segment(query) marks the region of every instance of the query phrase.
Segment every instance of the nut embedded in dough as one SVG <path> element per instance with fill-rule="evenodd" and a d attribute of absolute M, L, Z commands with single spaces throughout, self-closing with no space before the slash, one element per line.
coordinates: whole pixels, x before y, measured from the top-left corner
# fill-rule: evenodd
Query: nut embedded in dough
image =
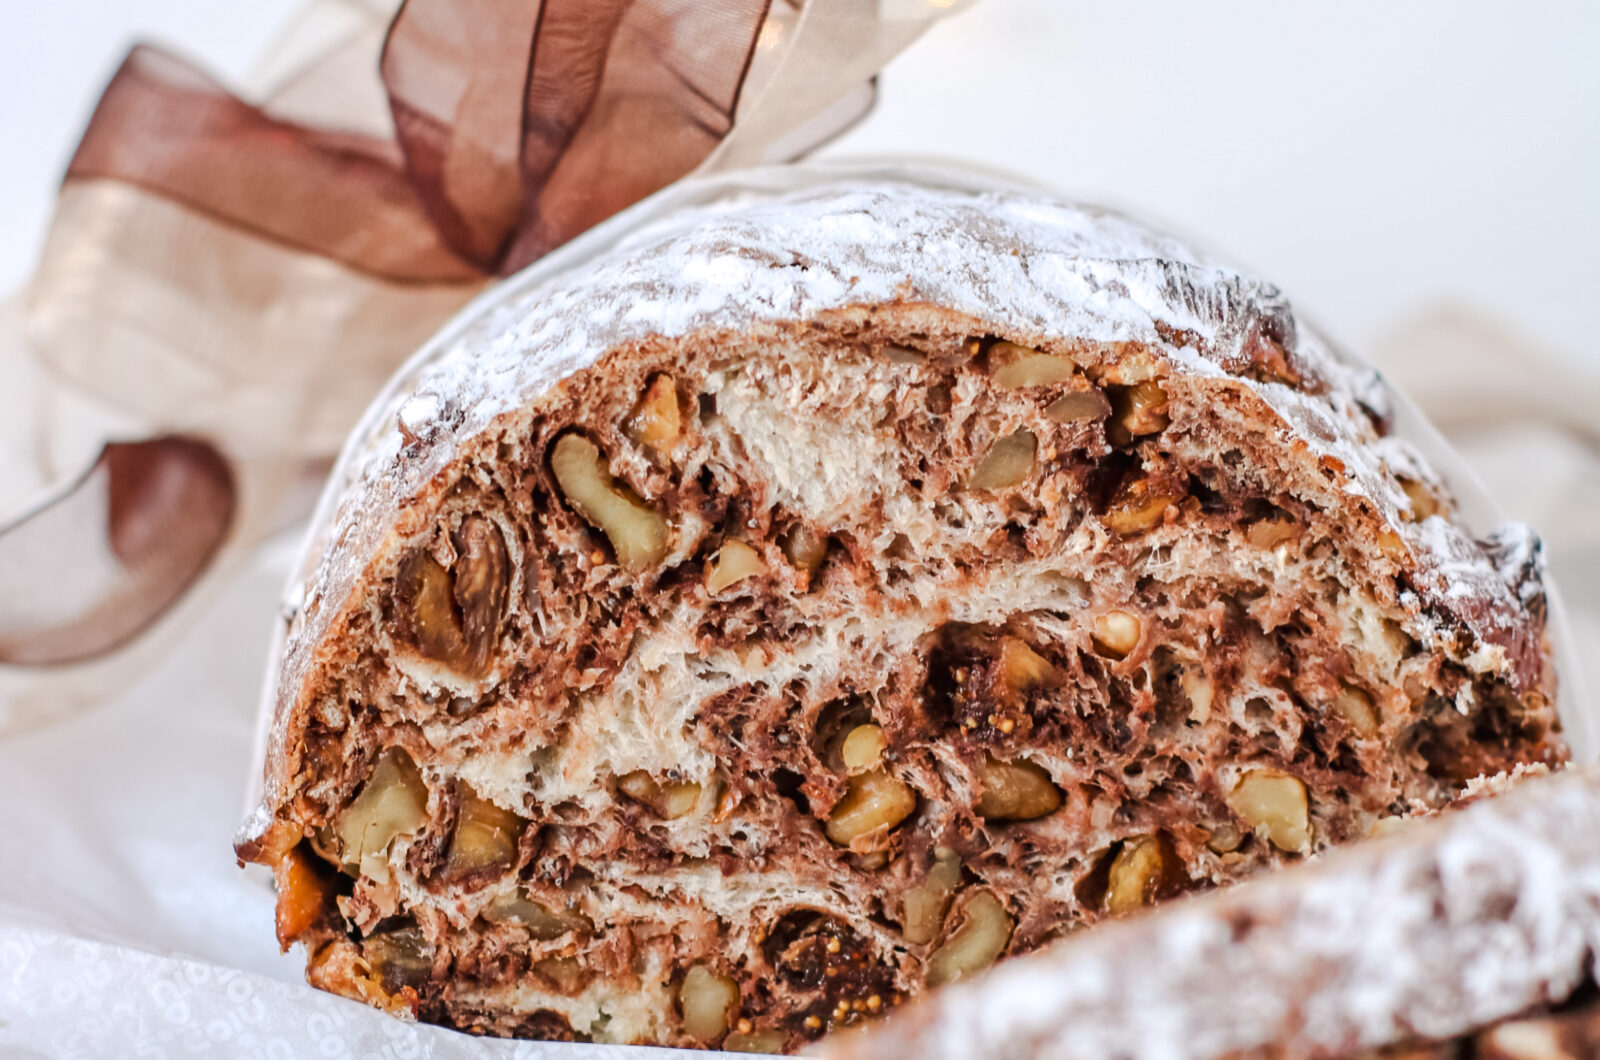
<path fill-rule="evenodd" d="M 970 486 L 975 489 L 996 490 L 1011 487 L 1026 481 L 1033 469 L 1037 447 L 1037 439 L 1030 431 L 1020 430 L 994 441 L 971 475 Z"/>
<path fill-rule="evenodd" d="M 899 824 L 916 809 L 916 795 L 906 784 L 879 768 L 851 778 L 844 795 L 828 815 L 826 830 L 829 839 L 836 844 L 856 849 L 866 843 L 862 853 L 877 846 L 871 842 L 874 833 L 880 830 L 885 834 Z"/>
<path fill-rule="evenodd" d="M 1252 829 L 1263 832 L 1273 845 L 1287 852 L 1304 852 L 1310 848 L 1310 831 L 1307 793 L 1304 783 L 1297 778 L 1274 769 L 1260 768 L 1247 772 L 1225 799 L 1228 804 Z"/>
<path fill-rule="evenodd" d="M 682 435 L 682 422 L 677 391 L 672 376 L 661 374 L 653 378 L 635 408 L 629 423 L 629 434 L 632 439 L 658 456 L 666 457 Z"/>
<path fill-rule="evenodd" d="M 1096 615 L 1092 627 L 1092 640 L 1097 651 L 1101 654 L 1116 659 L 1123 659 L 1133 652 L 1139 645 L 1142 635 L 1142 623 L 1136 615 L 1120 609 L 1115 609 Z"/>
<path fill-rule="evenodd" d="M 967 978 L 991 966 L 1006 949 L 1014 925 L 1004 906 L 992 892 L 984 890 L 975 893 L 956 911 L 958 925 L 946 940 L 928 959 L 926 980 L 928 985 L 936 987 Z"/>
<path fill-rule="evenodd" d="M 381 754 L 360 793 L 337 817 L 334 829 L 338 842 L 342 864 L 346 871 L 363 874 L 381 881 L 388 879 L 387 851 L 395 837 L 412 835 L 426 823 L 428 792 L 419 770 L 405 750 L 393 746 Z"/>
<path fill-rule="evenodd" d="M 604 532 L 616 553 L 618 563 L 626 569 L 640 571 L 657 565 L 666 557 L 668 532 L 666 521 L 629 490 L 615 482 L 597 447 L 582 435 L 566 434 L 558 439 L 552 450 L 551 467 L 562 493 L 584 519 Z"/>
<path fill-rule="evenodd" d="M 1054 812 L 1062 804 L 1062 795 L 1044 768 L 1035 763 L 1023 760 L 1008 763 L 989 756 L 980 770 L 979 779 L 981 792 L 977 805 L 977 814 L 989 821 L 1021 821 L 1037 819 Z"/>
<path fill-rule="evenodd" d="M 518 842 L 527 822 L 514 813 L 478 796 L 463 784 L 459 813 L 446 855 L 445 870 L 448 876 L 461 876 L 489 869 L 507 870 L 516 862 Z"/>
<path fill-rule="evenodd" d="M 746 579 L 764 574 L 767 568 L 759 553 L 746 542 L 736 539 L 728 539 L 706 565 L 705 584 L 707 592 L 714 596 Z"/>
<path fill-rule="evenodd" d="M 739 1005 L 740 993 L 738 986 L 732 979 L 714 972 L 703 965 L 695 965 L 686 972 L 679 989 L 679 1002 L 683 1017 L 684 1030 L 693 1037 L 708 1041 L 724 1033 Z"/>
<path fill-rule="evenodd" d="M 1115 916 L 1125 915 L 1152 903 L 1158 895 L 1167 867 L 1168 854 L 1159 835 L 1140 835 L 1127 838 L 1110 865 L 1108 881 L 1104 902 L 1106 912 Z"/>
<path fill-rule="evenodd" d="M 903 899 L 902 935 L 910 943 L 925 944 L 933 941 L 942 929 L 951 900 L 961 882 L 962 876 L 961 860 L 952 849 L 940 846 L 935 849 L 933 862 L 924 880 L 918 885 L 907 890 Z"/>
<path fill-rule="evenodd" d="M 1147 380 L 1130 386 L 1110 386 L 1107 390 L 1113 413 L 1107 425 L 1108 438 L 1117 446 L 1127 446 L 1136 438 L 1161 432 L 1170 424 L 1169 398 L 1165 390 L 1156 382 Z"/>
<path fill-rule="evenodd" d="M 992 380 L 998 388 L 1009 390 L 1056 384 L 1071 380 L 1079 371 L 1077 364 L 1067 357 L 1046 353 L 1008 341 L 999 341 L 990 346 L 986 352 Z"/>

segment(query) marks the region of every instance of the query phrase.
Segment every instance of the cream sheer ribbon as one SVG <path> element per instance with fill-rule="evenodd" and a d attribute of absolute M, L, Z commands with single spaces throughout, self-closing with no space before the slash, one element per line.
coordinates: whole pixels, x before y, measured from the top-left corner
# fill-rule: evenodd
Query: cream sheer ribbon
<path fill-rule="evenodd" d="M 264 57 L 244 103 L 188 63 L 151 48 L 135 48 L 108 87 L 68 171 L 39 266 L 23 300 L 0 305 L 0 390 L 19 396 L 0 429 L 0 732 L 99 698 L 165 652 L 237 558 L 273 529 L 292 523 L 352 423 L 392 369 L 478 291 L 615 212 L 683 176 L 796 157 L 853 123 L 871 105 L 875 73 L 957 0 L 312 0 Z"/>

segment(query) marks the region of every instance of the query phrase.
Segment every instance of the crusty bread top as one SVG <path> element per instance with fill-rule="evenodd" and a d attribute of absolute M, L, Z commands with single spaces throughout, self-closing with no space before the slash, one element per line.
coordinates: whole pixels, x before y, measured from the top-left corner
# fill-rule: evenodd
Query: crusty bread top
<path fill-rule="evenodd" d="M 1486 551 L 1465 528 L 1447 519 L 1405 520 L 1409 503 L 1394 473 L 1438 484 L 1419 452 L 1388 432 L 1391 400 L 1375 371 L 1341 359 L 1297 320 L 1279 289 L 1114 214 L 1024 194 L 954 190 L 902 183 L 843 180 L 784 194 L 749 193 L 703 208 L 687 210 L 633 232 L 601 257 L 532 285 L 512 279 L 499 296 L 481 300 L 401 372 L 352 436 L 326 495 L 308 546 L 316 565 L 293 595 L 267 756 L 267 804 L 277 806 L 288 787 L 282 741 L 325 637 L 338 626 L 371 562 L 430 515 L 430 499 L 450 481 L 446 474 L 502 416 L 563 400 L 555 385 L 613 351 L 657 337 L 747 330 L 752 322 L 808 321 L 848 309 L 895 303 L 934 304 L 981 321 L 990 332 L 1021 342 L 1138 343 L 1161 351 L 1177 374 L 1232 377 L 1254 390 L 1280 419 L 1284 444 L 1305 448 L 1368 516 L 1397 535 L 1412 560 L 1406 572 L 1428 635 L 1468 644 L 1475 669 L 1502 673 L 1517 691 L 1548 686 L 1542 615 L 1542 565 L 1537 540 L 1520 526 L 1496 530 Z"/>

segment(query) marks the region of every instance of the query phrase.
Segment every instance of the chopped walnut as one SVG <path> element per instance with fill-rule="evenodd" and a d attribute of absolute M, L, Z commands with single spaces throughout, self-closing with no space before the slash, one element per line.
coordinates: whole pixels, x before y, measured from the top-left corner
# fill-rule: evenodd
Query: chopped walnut
<path fill-rule="evenodd" d="M 979 775 L 981 791 L 977 806 L 977 814 L 989 821 L 1010 821 L 1031 820 L 1051 814 L 1062 805 L 1062 794 L 1043 767 L 1025 760 L 1005 762 L 987 756 Z"/>
<path fill-rule="evenodd" d="M 1037 447 L 1037 438 L 1028 430 L 1020 430 L 995 441 L 973 471 L 969 483 L 973 489 L 996 490 L 1015 486 L 1027 480 L 1033 469 Z"/>
<path fill-rule="evenodd" d="M 633 412 L 629 426 L 629 434 L 634 442 L 643 446 L 658 456 L 667 456 L 682 434 L 682 418 L 675 383 L 670 376 L 664 374 L 654 376 Z"/>
<path fill-rule="evenodd" d="M 1014 923 L 1000 900 L 991 891 L 981 890 L 973 893 L 957 912 L 959 924 L 940 947 L 931 954 L 927 962 L 926 981 L 931 988 L 967 978 L 989 967 L 1001 956 L 1009 942 Z"/>
<path fill-rule="evenodd" d="M 395 837 L 412 835 L 424 825 L 427 819 L 428 790 L 415 764 L 404 750 L 394 746 L 381 754 L 360 793 L 337 817 L 334 828 L 344 869 L 383 882 L 388 880 L 388 848 Z"/>
<path fill-rule="evenodd" d="M 745 580 L 765 573 L 767 568 L 759 552 L 747 543 L 737 539 L 728 539 L 706 565 L 705 586 L 708 593 L 716 595 Z"/>
<path fill-rule="evenodd" d="M 1228 805 L 1254 830 L 1265 835 L 1273 845 L 1286 852 L 1306 852 L 1310 846 L 1310 828 L 1306 787 L 1298 778 L 1274 769 L 1258 768 L 1246 773 L 1226 798 Z"/>
<path fill-rule="evenodd" d="M 861 853 L 869 853 L 881 847 L 881 839 L 916 809 L 916 795 L 906 784 L 880 768 L 851 777 L 844 795 L 828 815 L 826 833 L 831 841 Z"/>
<path fill-rule="evenodd" d="M 1142 623 L 1136 615 L 1120 609 L 1114 609 L 1097 615 L 1093 620 L 1092 641 L 1098 653 L 1116 659 L 1123 659 L 1133 652 L 1138 646 L 1142 637 Z"/>
<path fill-rule="evenodd" d="M 668 527 L 665 520 L 629 490 L 614 481 L 597 447 L 578 434 L 566 434 L 557 440 L 552 451 L 551 466 L 562 493 L 584 519 L 604 532 L 616 553 L 618 563 L 629 570 L 642 570 L 659 564 L 667 554 Z"/>

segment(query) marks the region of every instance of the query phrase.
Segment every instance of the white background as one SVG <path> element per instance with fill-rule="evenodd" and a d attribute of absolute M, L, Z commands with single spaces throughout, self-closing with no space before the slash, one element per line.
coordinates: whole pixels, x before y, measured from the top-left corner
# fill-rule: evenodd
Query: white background
<path fill-rule="evenodd" d="M 1600 4 L 1358 1 L 1336 5 L 1170 0 L 1113 4 L 1060 0 L 981 0 L 936 28 L 885 72 L 878 110 L 826 154 L 909 152 L 967 157 L 1027 173 L 1083 198 L 1119 206 L 1198 239 L 1273 278 L 1334 337 L 1368 354 L 1409 318 L 1443 301 L 1466 307 L 1561 355 L 1600 363 L 1590 321 L 1600 288 Z M 0 127 L 7 149 L 0 171 L 0 291 L 23 282 L 37 249 L 57 180 L 99 88 L 135 37 L 171 44 L 226 78 L 242 76 L 296 4 L 291 0 L 8 0 L 0 51 Z"/>

